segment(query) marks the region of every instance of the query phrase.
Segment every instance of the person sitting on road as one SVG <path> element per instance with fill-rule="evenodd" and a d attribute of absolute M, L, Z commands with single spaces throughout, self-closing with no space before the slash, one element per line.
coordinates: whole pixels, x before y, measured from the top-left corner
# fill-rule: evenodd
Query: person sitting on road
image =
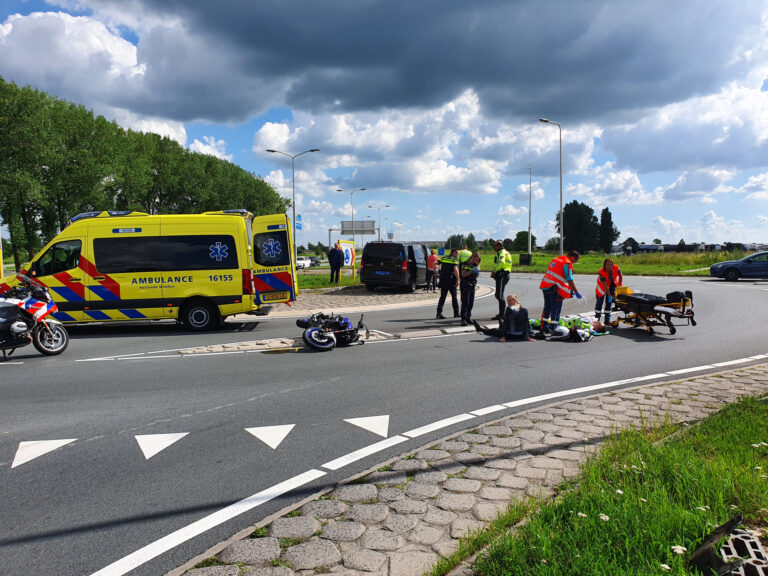
<path fill-rule="evenodd" d="M 482 326 L 474 320 L 471 320 L 477 332 L 490 336 L 499 337 L 501 342 L 506 342 L 507 339 L 524 340 L 535 342 L 532 333 L 529 321 L 528 310 L 521 305 L 516 295 L 510 294 L 506 297 L 507 306 L 503 318 L 500 324 L 499 328 L 488 328 Z"/>

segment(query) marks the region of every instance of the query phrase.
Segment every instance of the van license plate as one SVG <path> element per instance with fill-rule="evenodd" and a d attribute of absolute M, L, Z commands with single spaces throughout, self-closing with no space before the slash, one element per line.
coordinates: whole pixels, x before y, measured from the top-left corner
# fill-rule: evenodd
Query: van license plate
<path fill-rule="evenodd" d="M 262 293 L 261 298 L 262 302 L 267 302 L 285 300 L 289 299 L 289 293 L 285 291 L 276 292 Z"/>
<path fill-rule="evenodd" d="M 389 273 L 388 271 L 384 271 L 378 270 L 380 271 L 376 271 L 376 275 L 389 275 Z"/>

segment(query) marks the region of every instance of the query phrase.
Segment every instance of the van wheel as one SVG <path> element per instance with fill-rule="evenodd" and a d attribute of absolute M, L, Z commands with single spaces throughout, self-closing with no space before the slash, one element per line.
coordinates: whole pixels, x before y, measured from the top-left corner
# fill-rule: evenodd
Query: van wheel
<path fill-rule="evenodd" d="M 375 287 L 373 284 L 367 283 L 368 284 L 365 284 L 366 289 L 371 292 L 374 291 Z"/>
<path fill-rule="evenodd" d="M 220 315 L 217 308 L 207 301 L 199 300 L 191 302 L 184 307 L 182 315 L 182 321 L 186 328 L 193 331 L 204 331 L 211 330 L 220 325 Z"/>
<path fill-rule="evenodd" d="M 410 284 L 407 286 L 407 290 L 410 294 L 416 291 L 417 285 L 416 279 L 415 275 L 414 275 L 411 280 Z"/>

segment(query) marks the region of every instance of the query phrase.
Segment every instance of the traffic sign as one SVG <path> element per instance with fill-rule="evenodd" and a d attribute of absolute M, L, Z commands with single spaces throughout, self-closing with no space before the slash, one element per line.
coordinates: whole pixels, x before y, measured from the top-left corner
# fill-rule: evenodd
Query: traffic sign
<path fill-rule="evenodd" d="M 301 230 L 302 228 L 302 218 L 300 214 L 298 215 L 296 215 L 296 220 L 295 225 L 297 230 Z"/>

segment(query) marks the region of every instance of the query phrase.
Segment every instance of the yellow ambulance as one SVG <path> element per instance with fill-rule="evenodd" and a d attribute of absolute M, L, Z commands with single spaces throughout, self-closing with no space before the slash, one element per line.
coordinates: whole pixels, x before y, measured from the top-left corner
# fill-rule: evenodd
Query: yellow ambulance
<path fill-rule="evenodd" d="M 255 217 L 245 210 L 224 210 L 200 214 L 156 215 L 132 211 L 104 211 L 79 214 L 30 262 L 26 273 L 48 286 L 59 310 L 54 316 L 64 323 L 138 320 L 177 319 L 189 329 L 199 331 L 215 328 L 229 315 L 258 312 L 265 303 L 293 302 L 297 293 L 290 228 L 285 214 Z M 15 279 L 0 279 L 0 291 L 15 283 Z"/>

